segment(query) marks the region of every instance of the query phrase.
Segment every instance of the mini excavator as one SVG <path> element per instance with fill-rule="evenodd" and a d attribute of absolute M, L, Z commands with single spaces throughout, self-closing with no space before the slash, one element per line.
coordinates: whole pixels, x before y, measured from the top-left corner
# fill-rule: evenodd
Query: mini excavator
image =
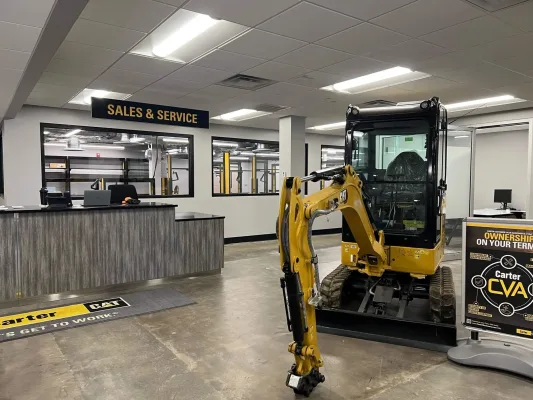
<path fill-rule="evenodd" d="M 281 279 L 288 328 L 294 337 L 288 348 L 295 358 L 295 363 L 289 371 L 286 383 L 295 393 L 307 396 L 325 378 L 320 372 L 323 362 L 317 340 L 317 329 L 326 332 L 433 349 L 431 343 L 455 345 L 455 295 L 451 269 L 439 265 L 444 255 L 445 227 L 447 116 L 445 108 L 436 97 L 422 102 L 397 104 L 380 107 L 360 108 L 349 105 L 346 114 L 345 143 L 345 165 L 316 171 L 305 177 L 286 177 L 282 186 L 277 229 L 281 268 L 284 275 Z M 340 265 L 320 281 L 318 259 L 312 243 L 312 226 L 315 219 L 339 210 L 343 216 L 343 227 Z M 302 196 L 302 183 L 323 181 L 331 181 L 329 186 L 307 197 Z"/>

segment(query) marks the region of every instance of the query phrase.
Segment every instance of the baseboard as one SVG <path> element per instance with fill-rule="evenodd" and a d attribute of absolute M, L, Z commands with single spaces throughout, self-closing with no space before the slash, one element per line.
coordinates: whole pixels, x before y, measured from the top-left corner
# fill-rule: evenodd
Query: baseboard
<path fill-rule="evenodd" d="M 276 236 L 273 232 L 272 234 L 267 234 L 246 236 L 225 238 L 224 240 L 224 244 L 228 244 L 250 242 L 276 240 Z M 334 234 L 339 234 L 342 232 L 342 228 L 330 228 L 328 229 L 321 229 L 313 231 L 313 236 L 321 235 Z"/>

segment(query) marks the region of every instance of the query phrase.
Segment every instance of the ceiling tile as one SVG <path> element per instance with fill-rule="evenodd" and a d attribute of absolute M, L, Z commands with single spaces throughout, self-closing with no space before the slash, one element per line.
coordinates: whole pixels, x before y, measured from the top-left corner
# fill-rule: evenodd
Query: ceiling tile
<path fill-rule="evenodd" d="M 313 71 L 305 74 L 296 78 L 290 80 L 289 83 L 293 83 L 295 84 L 317 88 L 319 88 L 337 83 L 343 80 L 343 78 L 337 75 L 330 74 L 318 71 Z"/>
<path fill-rule="evenodd" d="M 100 65 L 94 65 L 86 62 L 69 60 L 57 58 L 53 58 L 50 62 L 45 71 L 48 72 L 67 75 L 80 76 L 92 76 L 95 78 L 105 71 L 109 67 Z"/>
<path fill-rule="evenodd" d="M 353 58 L 322 68 L 320 71 L 350 79 L 387 69 L 393 67 L 393 65 L 372 59 L 361 57 L 353 57 Z"/>
<path fill-rule="evenodd" d="M 139 86 L 147 86 L 159 79 L 158 76 L 150 74 L 128 71 L 112 67 L 103 73 L 98 79 L 104 82 L 111 82 L 121 84 Z"/>
<path fill-rule="evenodd" d="M 215 50 L 215 51 L 193 63 L 193 64 L 209 68 L 229 71 L 237 73 L 254 67 L 264 62 L 266 60 L 220 50 Z"/>
<path fill-rule="evenodd" d="M 530 75 L 533 70 L 533 54 L 522 54 L 522 55 L 515 57 L 503 59 L 498 61 L 494 61 L 494 65 L 495 64 L 508 69 L 528 75 Z"/>
<path fill-rule="evenodd" d="M 126 52 L 131 48 L 146 35 L 141 32 L 92 21 L 83 19 L 78 19 L 73 26 L 65 40 L 72 42 L 80 43 L 115 50 Z"/>
<path fill-rule="evenodd" d="M 36 93 L 40 93 L 44 96 L 52 97 L 53 98 L 58 97 L 62 97 L 67 98 L 66 102 L 79 93 L 83 89 L 68 86 L 48 84 L 40 82 L 38 82 L 35 86 L 32 92 L 32 95 L 35 95 Z"/>
<path fill-rule="evenodd" d="M 80 18 L 104 23 L 147 33 L 151 31 L 170 15 L 176 11 L 176 7 L 149 0 L 90 0 L 80 16 Z"/>
<path fill-rule="evenodd" d="M 527 33 L 497 40 L 487 43 L 474 46 L 468 49 L 468 52 L 472 55 L 487 61 L 495 61 L 516 56 L 520 54 L 529 54 L 531 51 L 531 43 L 533 43 L 533 33 Z"/>
<path fill-rule="evenodd" d="M 292 6 L 299 2 L 299 0 L 277 0 L 257 1 L 250 5 L 250 0 L 190 0 L 184 8 L 193 11 L 209 15 L 214 18 L 218 18 L 252 27 L 266 20 Z"/>
<path fill-rule="evenodd" d="M 240 37 L 232 41 L 223 47 L 223 50 L 264 59 L 272 59 L 306 45 L 305 42 L 290 38 L 263 31 L 257 29 L 253 29 Z"/>
<path fill-rule="evenodd" d="M 149 86 L 146 88 L 155 91 L 173 91 L 182 93 L 186 94 L 205 87 L 209 85 L 209 83 L 198 82 L 181 80 L 177 79 L 173 79 L 169 77 L 165 77 Z"/>
<path fill-rule="evenodd" d="M 264 23 L 258 26 L 258 28 L 271 32 L 309 42 L 314 42 L 343 30 L 361 23 L 360 20 L 305 2 L 303 2 L 276 16 Z"/>
<path fill-rule="evenodd" d="M 37 106 L 50 107 L 60 108 L 66 103 L 70 100 L 70 97 L 65 96 L 57 97 L 53 97 L 41 92 L 35 93 L 32 92 L 28 98 L 26 99 L 25 104 L 33 105 Z"/>
<path fill-rule="evenodd" d="M 364 20 L 369 20 L 383 14 L 413 2 L 414 0 L 385 0 L 387 1 L 379 0 L 309 0 L 311 2 L 339 12 L 348 15 Z"/>
<path fill-rule="evenodd" d="M 249 93 L 249 91 L 235 88 L 228 87 L 217 85 L 212 85 L 194 92 L 193 95 L 205 95 L 211 97 L 211 98 L 226 99 Z"/>
<path fill-rule="evenodd" d="M 408 37 L 395 32 L 372 25 L 368 23 L 363 23 L 319 41 L 316 43 L 324 46 L 343 51 L 357 55 L 387 47 L 408 40 Z"/>
<path fill-rule="evenodd" d="M 91 89 L 111 91 L 115 92 L 128 94 L 132 94 L 140 90 L 145 86 L 141 85 L 129 84 L 124 84 L 116 82 L 104 80 L 99 78 L 89 84 L 87 88 Z"/>
<path fill-rule="evenodd" d="M 96 78 L 96 76 L 80 76 L 60 74 L 48 72 L 44 72 L 41 76 L 39 81 L 40 83 L 71 87 L 78 88 L 83 88 Z"/>
<path fill-rule="evenodd" d="M 179 7 L 183 5 L 187 0 L 154 0 L 156 1 L 165 4 L 171 5 L 177 7 Z"/>
<path fill-rule="evenodd" d="M 117 51 L 78 43 L 64 41 L 55 54 L 55 58 L 66 60 L 76 63 L 85 63 L 108 67 L 110 66 L 121 57 L 125 53 Z"/>
<path fill-rule="evenodd" d="M 129 71 L 150 74 L 162 77 L 171 73 L 184 66 L 184 64 L 153 58 L 130 54 L 126 54 L 114 64 L 113 67 Z"/>
<path fill-rule="evenodd" d="M 407 67 L 412 67 L 418 61 L 438 56 L 450 52 L 447 49 L 415 39 L 413 39 L 406 42 L 400 43 L 391 47 L 365 54 L 365 56 L 381 61 L 390 63 L 396 65 Z"/>
<path fill-rule="evenodd" d="M 397 85 L 394 87 L 411 91 L 418 93 L 428 94 L 431 96 L 439 96 L 439 91 L 441 90 L 448 89 L 460 86 L 461 84 L 457 82 L 437 77 L 427 77 L 429 78 L 420 79 L 418 80 Z"/>
<path fill-rule="evenodd" d="M 408 35 L 415 37 L 475 18 L 483 16 L 484 12 L 470 4 L 460 0 L 419 0 L 406 6 L 376 18 L 371 21 L 371 22 L 386 28 Z"/>
<path fill-rule="evenodd" d="M 15 0 L 0 0 L 0 17 L 2 21 L 41 28 L 45 25 L 48 16 L 54 5 L 55 0 Z"/>
<path fill-rule="evenodd" d="M 441 89 L 438 95 L 441 101 L 446 104 L 471 100 L 495 96 L 499 94 L 494 91 L 467 84 L 465 84 L 458 87 L 452 87 L 448 89 Z M 470 115 L 475 111 L 469 110 L 463 113 Z"/>
<path fill-rule="evenodd" d="M 514 35 L 520 33 L 518 29 L 506 24 L 491 16 L 486 16 L 458 24 L 423 36 L 422 35 L 421 39 L 434 44 L 451 49 L 463 49 L 480 44 L 489 42 Z"/>
<path fill-rule="evenodd" d="M 0 48 L 3 49 L 27 52 L 31 53 L 32 52 L 39 37 L 41 30 L 38 28 L 0 21 Z"/>
<path fill-rule="evenodd" d="M 523 84 L 511 86 L 506 86 L 495 89 L 497 91 L 501 94 L 505 94 L 512 95 L 516 97 L 528 100 L 533 100 L 533 83 L 526 83 L 528 84 Z"/>
<path fill-rule="evenodd" d="M 153 104 L 174 106 L 177 102 L 178 97 L 185 95 L 187 93 L 180 93 L 176 92 L 175 95 L 168 93 L 146 89 L 144 89 L 131 96 L 127 101 L 133 101 Z"/>
<path fill-rule="evenodd" d="M 418 71 L 424 72 L 433 75 L 440 75 L 447 72 L 468 67 L 474 67 L 479 63 L 479 59 L 471 56 L 468 51 L 458 51 L 449 53 L 426 60 L 421 60 L 415 63 L 414 64 L 414 68 Z"/>
<path fill-rule="evenodd" d="M 17 51 L 7 50 L 0 49 L 0 68 L 13 69 L 24 70 L 30 57 L 31 53 Z"/>
<path fill-rule="evenodd" d="M 168 76 L 168 78 L 189 81 L 205 83 L 206 85 L 214 83 L 219 82 L 233 75 L 233 73 L 231 72 L 202 67 L 197 65 L 187 65 Z"/>
<path fill-rule="evenodd" d="M 441 74 L 442 77 L 450 79 L 459 82 L 477 85 L 482 88 L 491 89 L 503 86 L 513 85 L 533 81 L 533 79 L 524 75 L 505 69 L 495 65 L 484 62 L 480 62 L 476 65 L 465 69 L 451 71 Z"/>
<path fill-rule="evenodd" d="M 354 57 L 350 54 L 346 53 L 324 47 L 311 44 L 284 55 L 275 60 L 284 63 L 312 69 L 317 69 Z"/>
<path fill-rule="evenodd" d="M 300 67 L 276 62 L 270 61 L 255 67 L 244 72 L 246 75 L 250 75 L 264 78 L 279 81 L 285 81 L 310 71 L 311 70 Z"/>
<path fill-rule="evenodd" d="M 533 2 L 528 1 L 521 4 L 498 11 L 493 13 L 494 16 L 516 27 L 525 31 L 533 31 L 533 25 L 531 24 L 531 20 L 533 13 Z"/>

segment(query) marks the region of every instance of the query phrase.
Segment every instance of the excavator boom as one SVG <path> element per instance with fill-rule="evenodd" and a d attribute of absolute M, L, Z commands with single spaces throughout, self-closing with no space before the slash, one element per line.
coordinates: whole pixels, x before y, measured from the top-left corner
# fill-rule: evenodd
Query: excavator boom
<path fill-rule="evenodd" d="M 382 231 L 377 231 L 372 223 L 364 200 L 361 181 L 351 166 L 347 165 L 314 172 L 309 176 L 301 178 L 297 177 L 286 177 L 281 189 L 279 214 L 277 231 L 280 251 L 280 263 L 284 276 L 281 280 L 281 286 L 283 290 L 288 327 L 293 334 L 294 341 L 289 344 L 289 351 L 295 356 L 295 363 L 289 372 L 286 384 L 297 393 L 308 396 L 317 384 L 324 381 L 324 377 L 318 370 L 323 364 L 317 341 L 317 332 L 315 310 L 321 304 L 318 259 L 311 241 L 313 222 L 315 218 L 337 211 L 341 211 L 357 242 L 350 249 L 352 268 L 364 269 L 368 273 L 377 275 L 387 266 L 387 257 L 384 247 L 384 236 Z M 301 197 L 302 182 L 320 180 L 330 180 L 333 184 L 308 197 Z"/>

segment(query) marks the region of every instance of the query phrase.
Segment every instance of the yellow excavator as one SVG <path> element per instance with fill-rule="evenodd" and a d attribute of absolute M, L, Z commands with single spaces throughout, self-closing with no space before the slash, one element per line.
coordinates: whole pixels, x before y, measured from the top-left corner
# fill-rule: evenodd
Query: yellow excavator
<path fill-rule="evenodd" d="M 288 329 L 294 335 L 288 349 L 295 357 L 295 363 L 289 371 L 286 383 L 295 393 L 308 396 L 325 377 L 319 372 L 324 362 L 316 339 L 319 331 L 439 350 L 455 345 L 455 295 L 451 270 L 439 265 L 444 255 L 446 172 L 447 119 L 445 106 L 435 97 L 422 102 L 362 108 L 349 105 L 346 115 L 345 144 L 345 165 L 319 170 L 305 177 L 286 177 L 282 186 L 277 229 L 281 268 L 284 275 L 281 279 Z M 339 210 L 343 216 L 343 232 L 341 248 L 341 264 L 321 281 L 317 256 L 312 243 L 312 226 L 315 219 Z M 307 197 L 302 197 L 302 183 L 323 181 L 331 181 L 329 186 Z"/>

